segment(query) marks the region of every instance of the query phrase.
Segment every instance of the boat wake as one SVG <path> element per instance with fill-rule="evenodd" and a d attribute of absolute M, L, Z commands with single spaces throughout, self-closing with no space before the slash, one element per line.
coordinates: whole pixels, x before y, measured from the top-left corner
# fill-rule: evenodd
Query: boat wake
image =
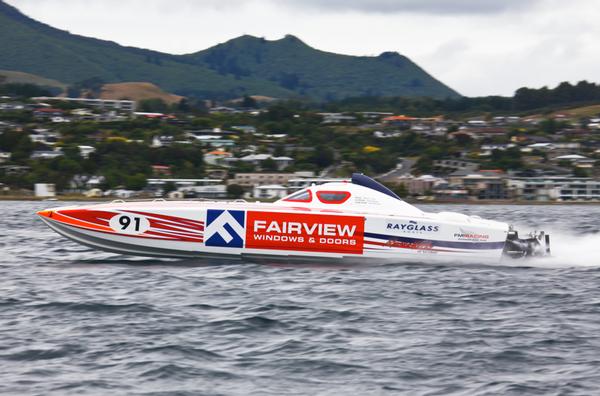
<path fill-rule="evenodd" d="M 551 255 L 547 257 L 537 258 L 532 258 L 527 260 L 527 266 L 544 267 L 562 268 L 569 267 L 600 267 L 600 234 L 595 233 L 579 234 L 562 230 L 549 230 L 548 232 L 551 237 Z"/>

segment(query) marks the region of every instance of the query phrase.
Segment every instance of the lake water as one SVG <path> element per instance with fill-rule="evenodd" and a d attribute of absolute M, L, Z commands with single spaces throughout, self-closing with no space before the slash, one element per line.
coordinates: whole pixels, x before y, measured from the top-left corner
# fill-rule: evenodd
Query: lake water
<path fill-rule="evenodd" d="M 427 395 L 594 395 L 600 388 L 600 206 L 424 206 L 426 211 L 453 210 L 517 224 L 521 230 L 545 229 L 552 234 L 553 258 L 508 266 L 411 264 L 362 266 L 268 265 L 133 258 L 90 250 L 58 236 L 33 215 L 38 209 L 59 204 L 47 202 L 0 202 L 0 394 L 75 395 L 127 394 L 132 395 L 364 395 L 396 394 Z"/>

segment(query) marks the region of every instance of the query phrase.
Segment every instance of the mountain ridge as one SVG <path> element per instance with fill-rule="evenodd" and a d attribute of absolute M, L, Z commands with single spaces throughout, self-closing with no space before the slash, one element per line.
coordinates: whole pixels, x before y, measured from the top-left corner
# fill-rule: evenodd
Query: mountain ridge
<path fill-rule="evenodd" d="M 333 100 L 356 96 L 427 96 L 440 98 L 461 96 L 431 76 L 407 57 L 393 52 L 385 52 L 376 57 L 356 56 L 331 53 L 312 48 L 297 37 L 289 35 L 277 40 L 269 40 L 249 35 L 244 35 L 190 54 L 174 55 L 148 49 L 123 46 L 115 42 L 77 35 L 48 25 L 26 16 L 14 7 L 0 0 L 0 53 L 6 54 L 0 60 L 0 69 L 28 72 L 70 84 L 96 77 L 108 83 L 135 81 L 147 81 L 177 95 L 216 99 L 232 98 L 247 95 L 262 95 L 284 98 L 307 98 L 315 100 Z"/>

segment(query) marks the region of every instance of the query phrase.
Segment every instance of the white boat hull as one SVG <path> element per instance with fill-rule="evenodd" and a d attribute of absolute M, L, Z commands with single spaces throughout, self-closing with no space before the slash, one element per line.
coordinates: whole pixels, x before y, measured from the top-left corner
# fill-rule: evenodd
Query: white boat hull
<path fill-rule="evenodd" d="M 297 205 L 254 204 L 233 202 L 162 201 L 158 202 L 124 202 L 46 210 L 38 213 L 47 225 L 63 236 L 90 247 L 117 253 L 141 256 L 164 257 L 198 257 L 248 260 L 301 261 L 387 262 L 459 261 L 480 262 L 500 262 L 509 229 L 507 224 L 479 219 L 457 214 L 426 214 L 420 217 L 378 213 L 357 210 L 343 211 L 326 208 L 308 208 Z"/>

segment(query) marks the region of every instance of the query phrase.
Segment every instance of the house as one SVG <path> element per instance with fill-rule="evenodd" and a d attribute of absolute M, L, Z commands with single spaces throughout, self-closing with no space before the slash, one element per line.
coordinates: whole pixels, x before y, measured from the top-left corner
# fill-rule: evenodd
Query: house
<path fill-rule="evenodd" d="M 454 138 L 458 135 L 462 134 L 467 135 L 474 139 L 480 139 L 500 136 L 501 137 L 508 135 L 509 131 L 507 128 L 501 127 L 460 127 L 458 131 L 453 133 L 449 134 L 449 137 Z"/>
<path fill-rule="evenodd" d="M 506 177 L 501 171 L 493 170 L 485 170 L 467 175 L 462 178 L 461 184 L 469 193 L 469 195 L 473 196 L 480 200 L 492 199 L 493 200 L 501 200 L 509 198 L 509 193 L 506 187 L 505 179 Z"/>
<path fill-rule="evenodd" d="M 356 117 L 355 116 L 345 115 L 342 113 L 318 113 L 323 119 L 322 123 L 325 124 L 337 124 L 347 122 L 351 122 L 356 121 Z"/>
<path fill-rule="evenodd" d="M 361 114 L 364 118 L 374 120 L 379 120 L 385 117 L 393 116 L 393 113 L 389 112 L 384 112 L 364 111 L 366 112 L 362 112 L 358 113 Z"/>
<path fill-rule="evenodd" d="M 153 175 L 158 176 L 165 176 L 170 177 L 171 175 L 171 170 L 170 166 L 160 165 L 153 165 L 151 166 Z"/>
<path fill-rule="evenodd" d="M 228 181 L 228 184 L 234 184 L 239 185 L 245 187 L 253 187 L 257 185 L 275 185 L 273 184 L 282 185 L 287 184 L 289 180 L 297 176 L 292 173 L 236 173 L 233 178 Z"/>
<path fill-rule="evenodd" d="M 274 185 L 269 185 L 255 186 L 253 190 L 253 197 L 261 199 L 280 199 L 286 197 L 288 194 L 288 188 L 278 184 L 272 184 Z"/>
<path fill-rule="evenodd" d="M 86 159 L 90 157 L 88 156 L 96 151 L 95 147 L 91 146 L 83 145 L 78 146 L 78 147 L 80 154 L 81 157 Z"/>
<path fill-rule="evenodd" d="M 227 186 L 223 184 L 212 184 L 214 185 L 194 186 L 179 187 L 177 191 L 182 192 L 186 198 L 194 198 L 217 199 L 227 198 Z"/>
<path fill-rule="evenodd" d="M 281 170 L 293 164 L 294 159 L 289 157 L 283 156 L 279 157 L 275 157 L 270 154 L 252 154 L 243 157 L 239 159 L 240 161 L 251 164 L 260 168 L 264 163 L 265 161 L 270 160 L 274 161 L 277 170 Z"/>
<path fill-rule="evenodd" d="M 105 182 L 105 176 L 75 175 L 70 182 L 70 188 L 75 191 L 87 190 L 96 189 Z"/>
<path fill-rule="evenodd" d="M 388 181 L 395 184 L 404 185 L 407 191 L 411 195 L 423 195 L 430 192 L 437 186 L 448 182 L 443 179 L 429 175 L 424 175 L 416 177 L 409 174 L 407 174 Z"/>
<path fill-rule="evenodd" d="M 321 184 L 333 182 L 339 182 L 348 181 L 348 179 L 338 178 L 326 178 L 307 176 L 299 175 L 303 172 L 296 172 L 296 175 L 301 176 L 298 178 L 290 179 L 288 182 L 288 187 L 291 192 L 303 189 L 309 187 L 314 184 L 318 185 Z"/>
<path fill-rule="evenodd" d="M 2 165 L 4 166 L 0 166 L 0 169 L 7 175 L 13 175 L 18 176 L 23 175 L 29 172 L 32 169 L 28 166 L 16 165 Z"/>
<path fill-rule="evenodd" d="M 236 142 L 232 140 L 228 139 L 211 139 L 204 142 L 205 145 L 208 146 L 215 148 L 226 147 L 234 147 L 236 144 Z"/>
<path fill-rule="evenodd" d="M 469 191 L 462 187 L 449 184 L 445 183 L 446 184 L 441 184 L 435 187 L 432 192 L 436 200 L 447 202 L 460 202 L 469 199 Z"/>
<path fill-rule="evenodd" d="M 10 161 L 12 154 L 9 152 L 0 151 L 0 163 L 5 163 L 9 161 Z"/>
<path fill-rule="evenodd" d="M 401 136 L 403 132 L 398 130 L 394 131 L 382 131 L 378 130 L 373 132 L 373 137 L 381 139 L 392 138 Z"/>
<path fill-rule="evenodd" d="M 571 154 L 567 155 L 564 155 L 552 158 L 551 161 L 555 162 L 559 162 L 566 161 L 570 163 L 575 166 L 585 168 L 590 168 L 594 166 L 596 160 L 577 154 Z"/>
<path fill-rule="evenodd" d="M 514 189 L 516 196 L 520 199 L 538 201 L 595 201 L 600 200 L 600 180 L 588 178 L 581 178 L 561 176 L 548 176 L 544 177 L 511 178 L 506 181 L 510 189 Z"/>
<path fill-rule="evenodd" d="M 218 195 L 226 194 L 226 186 L 210 189 L 200 189 L 196 187 L 214 186 L 223 185 L 223 179 L 210 179 L 206 178 L 194 179 L 159 178 L 152 178 L 147 180 L 147 190 L 157 196 L 162 196 L 163 194 L 164 188 L 167 183 L 173 184 L 177 189 L 178 191 L 189 192 L 190 197 L 196 196 L 214 198 Z"/>
<path fill-rule="evenodd" d="M 39 150 L 33 152 L 30 157 L 32 159 L 54 159 L 64 155 L 61 150 L 49 151 L 43 150 Z"/>
<path fill-rule="evenodd" d="M 475 162 L 472 162 L 459 159 L 444 159 L 440 160 L 433 160 L 433 166 L 436 170 L 445 171 L 452 171 L 463 170 L 469 172 L 476 170 L 479 166 L 479 164 Z"/>
<path fill-rule="evenodd" d="M 173 144 L 174 138 L 171 136 L 154 136 L 152 140 L 151 147 L 156 148 L 169 146 Z"/>
<path fill-rule="evenodd" d="M 46 118 L 48 119 L 54 117 L 61 117 L 64 115 L 64 111 L 59 109 L 48 107 L 44 107 L 42 108 L 38 108 L 33 111 L 33 115 L 38 118 Z"/>
<path fill-rule="evenodd" d="M 234 114 L 241 113 L 241 111 L 234 108 L 223 106 L 217 106 L 209 109 L 209 113 L 212 114 L 224 113 L 225 114 Z"/>
<path fill-rule="evenodd" d="M 233 157 L 233 154 L 229 152 L 223 150 L 217 149 L 204 154 L 204 162 L 209 165 L 218 166 L 227 166 L 226 160 Z"/>
<path fill-rule="evenodd" d="M 399 116 L 393 115 L 395 116 L 390 116 L 382 118 L 382 121 L 384 125 L 399 127 L 404 128 L 409 128 L 414 122 L 418 120 L 417 118 L 403 115 L 397 115 Z"/>
<path fill-rule="evenodd" d="M 56 193 L 55 184 L 47 183 L 36 183 L 34 186 L 34 192 L 36 197 L 55 197 Z"/>
<path fill-rule="evenodd" d="M 61 97 L 34 97 L 32 99 L 38 102 L 42 102 L 50 100 L 58 100 L 68 102 L 77 103 L 88 106 L 92 107 L 96 107 L 102 109 L 111 109 L 118 110 L 126 112 L 131 112 L 135 111 L 136 105 L 136 101 L 126 100 L 96 99 L 86 98 Z"/>
<path fill-rule="evenodd" d="M 60 138 L 61 137 L 58 133 L 54 133 L 46 131 L 46 132 L 30 134 L 29 136 L 32 142 L 35 143 L 41 143 L 45 145 L 52 146 L 56 144 Z"/>
<path fill-rule="evenodd" d="M 122 199 L 127 199 L 131 198 L 137 194 L 137 192 L 132 190 L 123 189 L 121 188 L 122 189 L 109 190 L 105 191 L 103 195 L 108 196 L 116 197 Z"/>
<path fill-rule="evenodd" d="M 232 126 L 231 129 L 238 131 L 240 131 L 244 133 L 248 133 L 253 134 L 257 132 L 257 131 L 256 127 L 252 126 L 242 125 L 244 126 Z"/>

